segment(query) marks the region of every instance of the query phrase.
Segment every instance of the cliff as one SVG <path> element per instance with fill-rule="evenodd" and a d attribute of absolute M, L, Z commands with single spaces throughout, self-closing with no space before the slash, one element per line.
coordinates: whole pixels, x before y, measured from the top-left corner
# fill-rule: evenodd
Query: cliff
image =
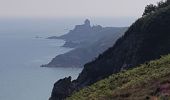
<path fill-rule="evenodd" d="M 70 47 L 75 48 L 73 50 L 67 53 L 59 55 L 52 59 L 48 64 L 44 65 L 41 66 L 43 67 L 83 67 L 83 65 L 97 57 L 97 56 L 105 51 L 105 50 L 113 45 L 117 39 L 121 37 L 127 29 L 126 27 L 107 27 L 95 26 L 91 27 L 90 25 L 90 21 L 88 20 L 86 20 L 83 25 L 77 25 L 72 31 L 65 35 L 59 37 L 57 38 L 64 39 L 66 42 L 65 47 Z"/>
<path fill-rule="evenodd" d="M 161 55 L 167 55 L 170 51 L 170 7 L 169 5 L 162 7 L 161 8 L 162 5 L 155 10 L 148 13 L 142 17 L 140 18 L 134 23 L 131 26 L 125 34 L 125 35 L 118 39 L 114 46 L 105 51 L 104 53 L 100 55 L 94 60 L 86 64 L 85 65 L 83 70 L 75 81 L 74 81 L 70 84 L 73 85 L 74 83 L 75 89 L 76 90 L 78 90 L 82 88 L 90 85 L 102 79 L 107 77 L 112 74 L 120 72 L 120 71 L 136 67 L 137 66 L 148 61 L 156 59 L 161 57 Z"/>

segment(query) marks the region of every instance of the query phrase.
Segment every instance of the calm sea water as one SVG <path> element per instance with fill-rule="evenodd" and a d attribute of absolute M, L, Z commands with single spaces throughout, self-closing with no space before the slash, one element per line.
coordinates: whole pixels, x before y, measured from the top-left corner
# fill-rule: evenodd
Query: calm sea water
<path fill-rule="evenodd" d="M 74 19 L 0 19 L 0 100 L 48 100 L 52 90 L 54 84 L 57 80 L 66 76 L 71 76 L 75 79 L 82 70 L 81 68 L 41 68 L 40 65 L 48 63 L 52 58 L 59 54 L 65 53 L 71 50 L 70 48 L 66 48 L 60 47 L 64 44 L 64 40 L 49 40 L 44 38 L 49 36 L 60 35 L 67 32 L 76 25 L 84 22 L 85 18 L 76 19 L 78 18 Z M 98 24 L 106 26 L 127 26 L 136 19 L 132 18 L 118 19 L 111 19 L 106 18 L 102 19 L 92 19 L 92 25 Z M 41 37 L 43 38 L 34 38 L 37 36 Z"/>
<path fill-rule="evenodd" d="M 15 34 L 15 36 L 7 34 L 0 34 L 0 87 L 0 100 L 48 100 L 49 97 L 51 93 L 53 85 L 58 79 L 63 78 L 66 76 L 71 76 L 74 78 L 76 78 L 81 69 L 77 68 L 41 68 L 40 65 L 48 63 L 52 58 L 59 54 L 61 54 L 67 52 L 72 49 L 60 47 L 64 44 L 64 40 L 50 40 L 42 38 L 33 38 L 35 37 L 34 33 L 27 36 L 19 34 L 19 35 Z"/>

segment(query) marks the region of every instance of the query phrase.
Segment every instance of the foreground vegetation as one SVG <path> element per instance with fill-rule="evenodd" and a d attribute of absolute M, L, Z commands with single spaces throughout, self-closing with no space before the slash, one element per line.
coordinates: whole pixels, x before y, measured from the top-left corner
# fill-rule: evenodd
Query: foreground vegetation
<path fill-rule="evenodd" d="M 139 66 L 139 67 L 129 70 L 125 71 L 125 70 L 117 74 L 114 74 L 108 78 L 100 81 L 90 86 L 83 89 L 78 92 L 75 92 L 72 96 L 67 99 L 70 100 L 146 100 L 170 100 L 169 96 L 170 94 L 170 55 L 166 55 L 168 56 L 161 57 L 160 59 L 152 61 L 149 62 Z"/>

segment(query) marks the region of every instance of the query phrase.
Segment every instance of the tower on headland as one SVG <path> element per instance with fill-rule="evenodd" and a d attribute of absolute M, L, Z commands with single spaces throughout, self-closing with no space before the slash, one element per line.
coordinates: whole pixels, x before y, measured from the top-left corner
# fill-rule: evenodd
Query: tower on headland
<path fill-rule="evenodd" d="M 86 19 L 84 23 L 85 25 L 90 26 L 90 20 L 88 19 Z"/>

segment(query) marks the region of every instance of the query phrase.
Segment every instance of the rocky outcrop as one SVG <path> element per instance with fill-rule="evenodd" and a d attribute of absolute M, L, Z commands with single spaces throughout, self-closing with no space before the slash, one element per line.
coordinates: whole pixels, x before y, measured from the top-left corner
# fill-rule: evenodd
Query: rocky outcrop
<path fill-rule="evenodd" d="M 49 100 L 62 100 L 62 99 L 67 97 L 73 90 L 72 82 L 71 81 L 71 77 L 67 77 L 63 79 L 61 79 L 54 84 L 54 86 L 51 97 Z"/>

